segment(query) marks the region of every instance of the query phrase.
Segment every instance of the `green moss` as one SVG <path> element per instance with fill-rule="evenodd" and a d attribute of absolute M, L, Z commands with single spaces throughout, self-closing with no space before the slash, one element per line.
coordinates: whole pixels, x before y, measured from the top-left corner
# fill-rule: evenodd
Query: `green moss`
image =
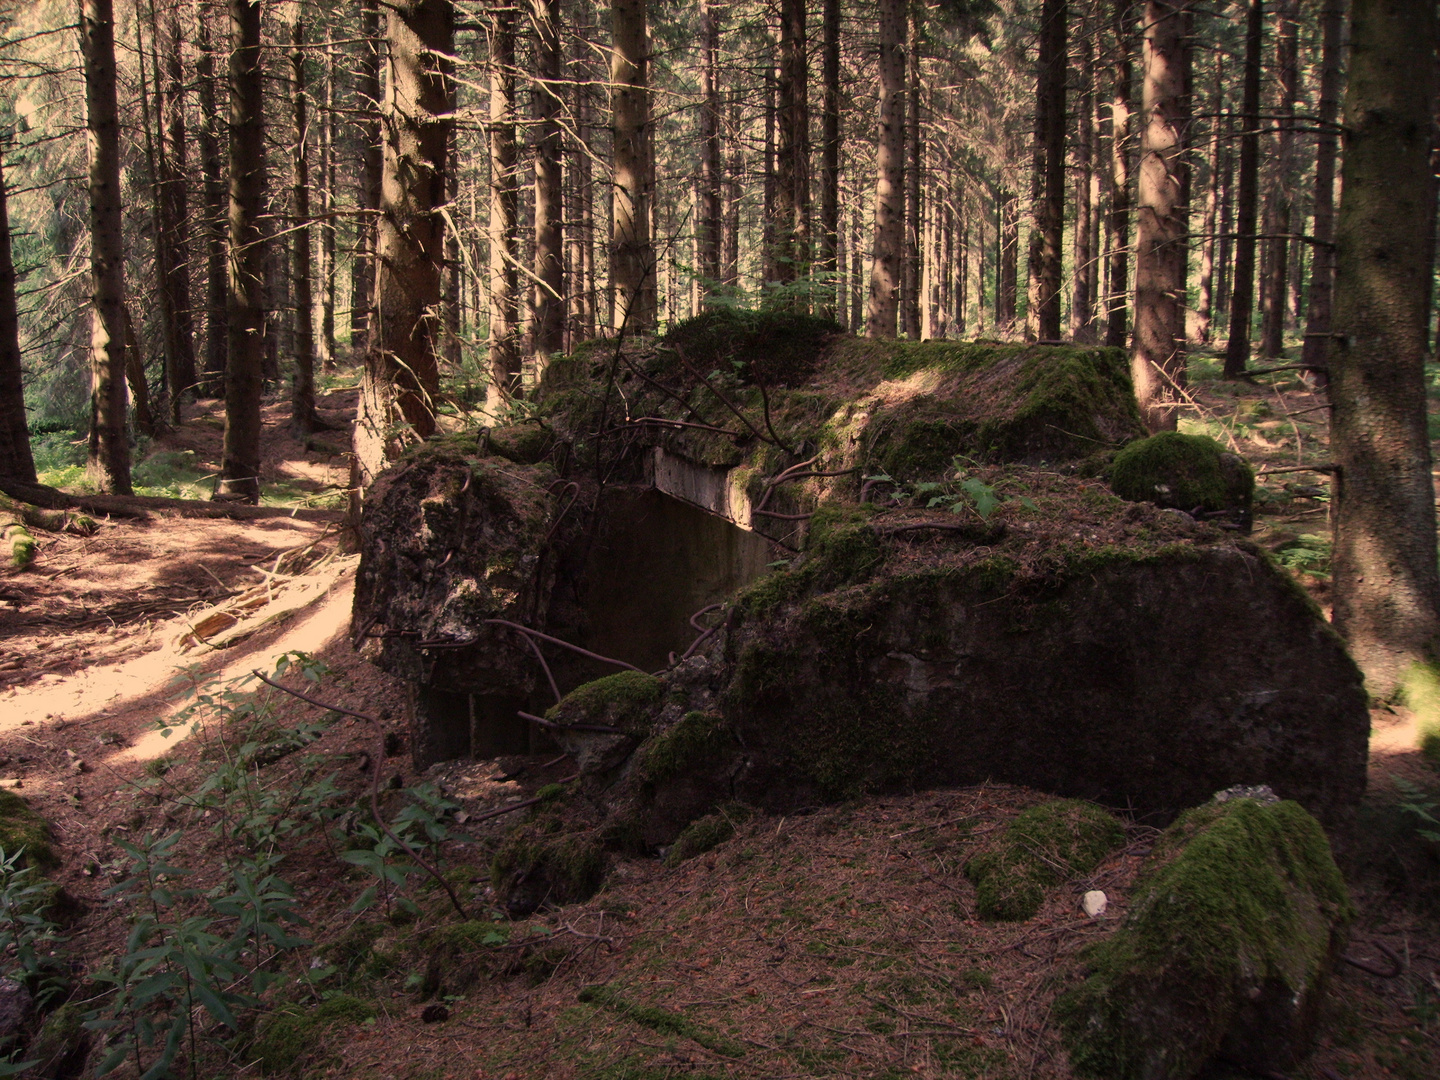
<path fill-rule="evenodd" d="M 554 433 L 536 423 L 488 429 L 484 434 L 486 448 L 491 452 L 518 464 L 533 465 L 545 460 L 557 446 L 557 440 Z"/>
<path fill-rule="evenodd" d="M 975 448 L 976 424 L 951 417 L 933 418 L 924 416 L 902 422 L 872 440 L 870 449 L 873 458 L 884 472 L 902 481 L 913 481 L 938 477 L 946 473 L 956 455 Z"/>
<path fill-rule="evenodd" d="M 507 924 L 481 920 L 470 920 L 463 922 L 441 926 L 430 933 L 425 940 L 425 948 L 453 951 L 472 951 L 492 948 L 509 943 L 512 929 Z"/>
<path fill-rule="evenodd" d="M 0 846 L 8 855 L 24 847 L 26 864 L 47 868 L 57 866 L 59 862 L 52 848 L 49 825 L 23 798 L 7 790 L 0 790 Z"/>
<path fill-rule="evenodd" d="M 732 743 L 733 737 L 728 723 L 718 714 L 699 711 L 690 711 L 671 727 L 648 742 L 645 747 L 642 767 L 645 779 L 652 783 L 660 783 L 690 771 L 698 764 L 716 756 Z"/>
<path fill-rule="evenodd" d="M 1218 1049 L 1238 1014 L 1264 995 L 1297 1007 L 1306 995 L 1317 994 L 1335 947 L 1331 926 L 1345 926 L 1355 914 L 1320 824 L 1294 801 L 1266 806 L 1254 800 L 1240 799 L 1189 810 L 1168 829 L 1152 854 L 1152 866 L 1137 884 L 1129 913 L 1120 930 L 1085 953 L 1091 973 L 1083 984 L 1060 999 L 1056 1007 L 1074 1068 L 1080 1075 L 1111 1080 L 1193 1075 Z"/>
<path fill-rule="evenodd" d="M 1198 508 L 1208 513 L 1242 510 L 1248 514 L 1254 488 L 1254 475 L 1248 464 L 1206 436 L 1162 432 L 1127 445 L 1116 457 L 1110 471 L 1110 485 L 1117 494 L 1132 501 L 1150 501 L 1160 506 L 1192 511 Z"/>
<path fill-rule="evenodd" d="M 630 1000 L 609 985 L 590 985 L 579 992 L 578 999 L 583 1003 L 614 1012 L 632 1022 L 661 1034 L 687 1038 L 707 1049 L 724 1056 L 736 1058 L 744 1057 L 744 1047 L 680 1013 L 641 1004 Z"/>
<path fill-rule="evenodd" d="M 720 808 L 716 813 L 704 816 L 690 823 L 679 835 L 667 854 L 664 863 L 667 867 L 675 867 L 687 860 L 709 851 L 732 838 L 737 826 L 749 820 L 753 815 L 753 810 L 741 804 L 733 803 Z"/>
<path fill-rule="evenodd" d="M 678 323 L 656 342 L 661 356 L 673 352 L 705 374 L 718 369 L 722 375 L 734 374 L 746 382 L 775 386 L 796 386 L 809 378 L 819 364 L 827 340 L 845 331 L 832 320 L 790 310 L 751 310 L 729 307 L 712 309 Z"/>
<path fill-rule="evenodd" d="M 33 535 L 24 525 L 17 522 L 0 528 L 0 532 L 10 549 L 9 565 L 15 569 L 22 569 L 33 563 L 38 547 Z"/>
<path fill-rule="evenodd" d="M 983 918 L 1020 922 L 1035 916 L 1050 889 L 1068 877 L 1087 874 L 1124 841 L 1124 832 L 1118 821 L 1105 809 L 1081 800 L 1057 800 L 1023 811 L 1007 828 L 998 846 L 969 861 L 965 874 L 976 884 L 977 911 Z"/>
<path fill-rule="evenodd" d="M 1433 766 L 1440 767 L 1440 673 L 1434 664 L 1417 662 L 1408 669 L 1403 677 L 1400 693 L 1401 700 L 1416 715 L 1422 756 Z"/>
<path fill-rule="evenodd" d="M 580 723 L 601 724 L 620 728 L 628 733 L 643 737 L 649 733 L 655 710 L 662 698 L 663 684 L 657 677 L 635 671 L 624 671 L 585 684 L 575 689 L 545 714 L 547 719 L 563 724 Z"/>
<path fill-rule="evenodd" d="M 303 1064 L 307 1073 L 317 1073 L 326 1059 L 325 1048 L 327 1039 L 338 1027 L 361 1025 L 377 1015 L 373 1003 L 342 994 L 327 999 L 316 1007 L 306 1010 L 294 1005 L 274 1014 L 261 1024 L 258 1035 L 251 1047 L 250 1057 L 259 1062 L 264 1073 L 270 1075 L 290 1073 Z"/>
<path fill-rule="evenodd" d="M 605 868 L 603 847 L 599 836 L 590 832 L 567 832 L 559 818 L 546 816 L 512 830 L 491 861 L 492 886 L 504 897 L 520 887 L 539 889 L 536 901 L 556 906 L 590 899 L 603 883 Z"/>
<path fill-rule="evenodd" d="M 41 1077 L 79 1076 L 91 1035 L 82 1027 L 87 1011 L 81 1002 L 71 1002 L 59 1008 L 46 1017 L 43 1025 L 26 1050 L 24 1057 L 39 1063 L 39 1067 L 33 1075 Z"/>

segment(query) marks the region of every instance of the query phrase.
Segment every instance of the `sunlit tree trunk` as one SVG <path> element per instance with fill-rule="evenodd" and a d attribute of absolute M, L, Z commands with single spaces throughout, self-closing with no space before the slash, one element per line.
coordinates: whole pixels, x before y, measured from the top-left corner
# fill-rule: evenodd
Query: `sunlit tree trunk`
<path fill-rule="evenodd" d="M 1222 160 L 1223 59 L 1217 56 L 1215 63 L 1215 79 L 1210 121 L 1211 135 L 1207 166 L 1208 173 L 1201 231 L 1199 278 L 1192 339 L 1198 344 L 1209 344 L 1211 333 L 1215 273 L 1216 232 Z"/>
<path fill-rule="evenodd" d="M 536 122 L 534 135 L 535 173 L 534 268 L 532 347 L 537 360 L 537 379 L 543 369 L 545 358 L 563 349 L 565 301 L 564 293 L 563 198 L 560 134 L 562 49 L 559 33 L 560 0 L 534 0 L 533 20 L 536 31 L 536 59 L 539 79 L 534 92 Z"/>
<path fill-rule="evenodd" d="M 723 203 L 722 151 L 720 129 L 722 103 L 719 85 L 719 14 L 713 0 L 701 0 L 701 99 L 699 116 L 701 165 L 699 185 L 698 255 L 697 266 L 703 298 L 720 282 Z"/>
<path fill-rule="evenodd" d="M 904 48 L 906 27 L 905 5 L 898 0 L 879 0 L 879 88 L 874 241 L 865 336 L 869 338 L 892 338 L 896 335 L 903 247 L 906 65 Z"/>
<path fill-rule="evenodd" d="M 1141 150 L 1138 172 L 1138 203 L 1135 318 L 1135 347 L 1131 365 L 1132 379 L 1142 416 L 1149 430 L 1175 429 L 1186 382 L 1184 306 L 1187 273 L 1186 166 L 1183 155 L 1190 110 L 1185 94 L 1186 51 L 1189 47 L 1187 1 L 1146 0 L 1143 19 L 1143 78 Z"/>
<path fill-rule="evenodd" d="M 1263 0 L 1249 0 L 1242 92 L 1240 148 L 1236 200 L 1236 235 L 1229 332 L 1223 372 L 1226 378 L 1236 378 L 1245 372 L 1249 357 L 1252 309 L 1254 296 L 1256 235 L 1258 191 L 1261 54 L 1263 35 Z"/>
<path fill-rule="evenodd" d="M 364 488 L 405 443 L 434 434 L 442 337 L 441 314 L 445 232 L 442 210 L 446 201 L 447 152 L 454 120 L 454 99 L 449 75 L 454 49 L 454 13 L 450 0 L 390 0 L 387 24 L 388 56 L 384 103 L 384 142 L 381 205 L 376 241 L 375 317 L 366 354 L 355 437 L 358 486 Z"/>
<path fill-rule="evenodd" d="M 321 127 L 320 194 L 321 241 L 320 245 L 321 325 L 319 352 L 322 364 L 327 369 L 333 368 L 335 361 L 336 231 L 333 219 L 336 170 L 335 129 L 336 50 L 330 47 L 326 52 L 326 77 L 324 119 Z"/>
<path fill-rule="evenodd" d="M 1081 45 L 1081 92 L 1076 115 L 1076 158 L 1075 217 L 1073 235 L 1074 266 L 1070 321 L 1070 336 L 1077 342 L 1093 341 L 1093 265 L 1095 254 L 1092 248 L 1092 221 L 1096 208 L 1092 186 L 1094 177 L 1093 162 L 1094 140 L 1092 136 L 1091 119 L 1094 109 L 1093 76 L 1093 42 L 1085 25 Z"/>
<path fill-rule="evenodd" d="M 196 382 L 195 331 L 190 289 L 190 224 L 188 198 L 188 151 L 185 103 L 186 84 L 181 57 L 181 31 L 178 15 L 173 9 L 168 16 L 164 35 L 155 39 L 164 43 L 165 77 L 163 92 L 157 99 L 160 138 L 162 149 L 160 187 L 163 227 L 167 231 L 168 264 L 164 288 L 173 316 L 170 332 L 173 336 L 174 372 L 171 401 L 172 419 L 178 422 L 182 395 L 193 394 Z"/>
<path fill-rule="evenodd" d="M 650 333 L 655 327 L 657 290 L 654 250 L 650 232 L 651 202 L 653 195 L 653 159 L 648 149 L 650 118 L 648 75 L 646 0 L 612 0 L 612 49 L 611 74 L 613 145 L 611 248 L 610 264 L 615 327 L 633 333 Z"/>
<path fill-rule="evenodd" d="M 119 170 L 119 136 L 112 0 L 82 0 L 79 13 L 82 54 L 84 60 L 89 156 L 89 195 L 91 238 L 92 328 L 90 354 L 91 396 L 88 466 L 89 479 L 102 491 L 121 494 L 131 493 L 130 454 L 126 434 L 126 410 L 124 328 L 124 254 L 121 221 L 121 194 Z"/>
<path fill-rule="evenodd" d="M 1426 402 L 1426 279 L 1433 257 L 1428 231 L 1421 227 L 1434 197 L 1430 169 L 1436 14 L 1433 4 L 1416 0 L 1352 0 L 1349 83 L 1344 100 L 1345 141 L 1341 199 L 1337 221 L 1333 340 L 1330 352 L 1331 454 L 1339 470 L 1335 484 L 1333 585 L 1334 621 L 1364 673 L 1371 695 L 1384 699 L 1401 687 L 1414 664 L 1435 661 L 1440 644 L 1440 579 L 1437 575 L 1436 525 Z"/>
<path fill-rule="evenodd" d="M 806 0 L 781 0 L 780 9 L 781 22 L 777 121 L 779 130 L 777 174 L 778 281 L 789 282 L 808 274 L 810 254 L 810 155 L 808 89 L 808 59 L 806 35 Z"/>
<path fill-rule="evenodd" d="M 1272 185 L 1267 213 L 1268 277 L 1262 300 L 1262 326 L 1260 353 L 1266 357 L 1278 357 L 1282 354 L 1289 271 L 1290 247 L 1287 237 L 1292 221 L 1291 164 L 1294 118 L 1298 79 L 1298 30 L 1294 0 L 1282 0 L 1277 6 L 1278 38 L 1276 45 L 1276 73 L 1279 89 Z"/>
<path fill-rule="evenodd" d="M 832 275 L 832 283 L 826 290 L 826 295 L 835 294 L 838 302 L 830 307 L 826 313 L 844 312 L 845 300 L 839 279 L 840 261 L 840 204 L 839 199 L 840 153 L 841 66 L 840 37 L 841 21 L 840 0 L 823 0 L 822 29 L 822 80 L 823 88 L 821 165 L 821 227 L 819 269 Z"/>
<path fill-rule="evenodd" d="M 922 335 L 921 317 L 922 255 L 922 209 L 921 190 L 924 161 L 924 146 L 921 129 L 919 53 L 919 23 L 912 9 L 908 22 L 906 61 L 907 68 L 905 162 L 904 186 L 905 190 L 904 251 L 901 285 L 900 317 L 900 332 L 912 340 L 918 340 Z"/>

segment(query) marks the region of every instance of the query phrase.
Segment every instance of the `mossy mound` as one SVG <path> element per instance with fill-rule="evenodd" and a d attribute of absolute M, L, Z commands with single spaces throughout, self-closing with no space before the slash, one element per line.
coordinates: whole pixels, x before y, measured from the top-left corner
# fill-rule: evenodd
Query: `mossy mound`
<path fill-rule="evenodd" d="M 21 797 L 8 790 L 0 790 L 0 847 L 8 856 L 24 848 L 23 864 L 52 869 L 60 862 L 51 845 L 51 835 L 48 823 Z"/>
<path fill-rule="evenodd" d="M 1248 530 L 1255 477 L 1247 462 L 1206 436 L 1162 432 L 1129 444 L 1114 458 L 1109 477 L 1111 487 L 1120 497 L 1133 501 L 1151 501 L 1158 506 L 1215 516 L 1227 515 Z"/>
<path fill-rule="evenodd" d="M 567 828 L 559 814 L 548 814 L 518 827 L 507 836 L 491 862 L 491 879 L 498 901 L 510 919 L 523 918 L 544 907 L 556 907 L 587 900 L 599 890 L 605 875 L 604 847 L 597 830 Z"/>
<path fill-rule="evenodd" d="M 714 849 L 734 837 L 737 826 L 743 824 L 753 816 L 754 811 L 741 804 L 728 804 L 715 813 L 704 816 L 692 822 L 682 831 L 666 854 L 665 865 L 672 868 L 690 859 Z"/>
<path fill-rule="evenodd" d="M 372 1003 L 344 993 L 329 998 L 313 1008 L 306 1009 L 298 1005 L 289 1006 L 271 1016 L 260 1025 L 259 1032 L 250 1049 L 250 1059 L 258 1062 L 266 1075 L 318 1075 L 330 1059 L 329 1043 L 340 1028 L 359 1025 L 376 1018 L 376 1008 Z"/>
<path fill-rule="evenodd" d="M 1095 804 L 1079 800 L 1057 800 L 1023 811 L 1007 828 L 999 844 L 969 861 L 965 873 L 976 886 L 977 911 L 982 918 L 1005 921 L 1023 921 L 1035 916 L 1049 891 L 1064 880 L 1089 873 L 1124 840 L 1124 830 L 1112 814 Z"/>
<path fill-rule="evenodd" d="M 701 772 L 735 740 L 733 734 L 721 714 L 696 710 L 686 713 L 674 724 L 658 734 L 645 744 L 640 767 L 644 780 L 651 785 L 660 784 L 679 776 Z"/>
<path fill-rule="evenodd" d="M 1056 1006 L 1075 1071 L 1098 1080 L 1188 1080 L 1216 1055 L 1260 1075 L 1293 1067 L 1311 1048 L 1325 981 L 1340 951 L 1354 911 L 1320 824 L 1295 802 L 1263 803 L 1243 798 L 1189 810 L 1170 827 L 1155 848 L 1151 866 L 1138 882 L 1129 913 L 1118 932 L 1085 953 L 1089 978 L 1060 999 Z"/>
<path fill-rule="evenodd" d="M 508 974 L 521 960 L 519 950 L 505 950 L 511 939 L 511 929 L 509 925 L 483 920 L 473 920 L 439 927 L 427 934 L 419 944 L 418 957 L 424 972 L 419 992 L 422 998 L 466 993 L 475 984 L 487 978 Z"/>
<path fill-rule="evenodd" d="M 835 321 L 806 313 L 775 310 L 756 311 L 730 307 L 710 309 L 694 317 L 680 321 L 656 342 L 662 358 L 669 351 L 706 374 L 714 370 L 733 371 L 742 382 L 774 386 L 795 387 L 805 382 L 816 371 L 828 340 L 845 332 Z"/>
<path fill-rule="evenodd" d="M 565 725 L 583 724 L 612 727 L 638 738 L 648 734 L 663 691 L 662 680 L 645 673 L 627 670 L 586 683 L 575 689 L 546 713 L 546 720 Z"/>

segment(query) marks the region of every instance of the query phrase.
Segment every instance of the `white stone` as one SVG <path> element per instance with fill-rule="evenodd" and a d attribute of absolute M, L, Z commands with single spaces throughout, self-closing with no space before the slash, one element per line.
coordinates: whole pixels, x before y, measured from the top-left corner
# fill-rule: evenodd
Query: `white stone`
<path fill-rule="evenodd" d="M 1098 917 L 1104 914 L 1108 905 L 1108 898 L 1102 890 L 1089 890 L 1082 896 L 1081 906 L 1086 916 L 1093 918 Z"/>

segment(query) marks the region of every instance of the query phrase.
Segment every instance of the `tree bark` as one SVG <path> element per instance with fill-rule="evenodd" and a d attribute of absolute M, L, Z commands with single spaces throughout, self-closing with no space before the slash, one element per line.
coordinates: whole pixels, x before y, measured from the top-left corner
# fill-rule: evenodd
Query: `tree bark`
<path fill-rule="evenodd" d="M 1074 258 L 1074 274 L 1070 318 L 1070 335 L 1075 342 L 1086 343 L 1093 341 L 1093 265 L 1095 254 L 1092 248 L 1092 221 L 1096 208 L 1093 190 L 1093 142 L 1091 120 L 1094 109 L 1093 75 L 1093 42 L 1086 26 L 1082 25 L 1081 64 L 1081 97 L 1076 113 L 1076 157 L 1075 218 L 1073 244 Z"/>
<path fill-rule="evenodd" d="M 228 343 L 225 388 L 226 413 L 221 480 L 216 494 L 258 504 L 259 496 L 261 412 L 265 339 L 264 312 L 265 244 L 259 220 L 264 207 L 265 173 L 263 118 L 263 75 L 260 53 L 261 11 L 260 0 L 230 0 L 232 43 L 229 64 L 230 85 L 229 206 L 229 278 L 227 300 Z"/>
<path fill-rule="evenodd" d="M 1138 192 L 1139 202 L 1136 261 L 1135 348 L 1131 364 L 1132 379 L 1143 419 L 1150 431 L 1175 430 L 1186 383 L 1184 304 L 1187 274 L 1186 165 L 1183 154 L 1190 107 L 1185 92 L 1185 72 L 1188 65 L 1188 0 L 1147 0 L 1144 9 L 1142 123 Z"/>
<path fill-rule="evenodd" d="M 368 331 L 374 316 L 374 294 L 376 242 L 382 183 L 380 54 L 382 45 L 380 37 L 379 0 L 359 0 L 361 48 L 356 76 L 356 102 L 361 156 L 356 199 L 358 218 L 355 252 L 352 264 L 351 345 L 354 356 L 363 357 L 368 353 Z"/>
<path fill-rule="evenodd" d="M 702 52 L 700 125 L 701 173 L 699 183 L 698 253 L 697 266 L 700 282 L 702 308 L 705 299 L 720 281 L 723 203 L 722 151 L 720 129 L 722 103 L 719 88 L 719 14 L 713 0 L 701 0 L 701 44 Z"/>
<path fill-rule="evenodd" d="M 319 352 L 322 365 L 327 371 L 335 366 L 336 230 L 333 218 L 336 171 L 335 135 L 336 50 L 332 47 L 326 49 L 324 118 L 321 126 L 320 195 L 321 241 L 320 245 L 321 327 Z"/>
<path fill-rule="evenodd" d="M 167 332 L 174 361 L 170 404 L 173 422 L 179 422 L 182 395 L 193 393 L 196 382 L 195 330 L 190 291 L 190 251 L 187 161 L 188 152 L 184 99 L 186 83 L 181 56 L 181 33 L 178 15 L 173 9 L 168 16 L 164 36 L 165 79 L 163 92 L 156 94 L 161 148 L 159 188 L 168 259 L 163 287 L 171 317 Z M 161 40 L 158 26 L 154 25 L 152 3 L 152 49 Z"/>
<path fill-rule="evenodd" d="M 613 140 L 611 266 L 615 329 L 648 335 L 655 328 L 657 299 L 654 250 L 650 232 L 651 202 L 653 195 L 653 159 L 648 149 L 650 117 L 648 86 L 648 44 L 646 0 L 614 0 L 611 7 L 613 49 L 611 67 Z"/>
<path fill-rule="evenodd" d="M 85 71 L 89 161 L 89 197 L 91 238 L 92 328 L 90 354 L 91 406 L 87 471 L 92 482 L 104 493 L 131 494 L 130 455 L 126 432 L 126 410 L 124 328 L 124 258 L 119 167 L 119 135 L 112 0 L 80 0 L 81 48 Z"/>
<path fill-rule="evenodd" d="M 1109 224 L 1111 239 L 1105 345 L 1124 349 L 1127 343 L 1128 275 L 1130 252 L 1129 134 L 1130 106 L 1133 77 L 1130 46 L 1133 0 L 1115 0 L 1112 12 L 1111 97 L 1110 101 L 1111 193 Z"/>
<path fill-rule="evenodd" d="M 1259 150 L 1261 52 L 1263 36 L 1263 0 L 1249 0 L 1241 109 L 1242 121 L 1236 203 L 1236 235 L 1229 333 L 1223 372 L 1225 378 L 1237 378 L 1245 372 L 1249 357 L 1252 308 L 1254 296 Z"/>
<path fill-rule="evenodd" d="M 827 295 L 835 294 L 836 302 L 828 307 L 826 313 L 844 312 L 846 305 L 840 282 L 840 203 L 839 192 L 841 140 L 840 129 L 840 80 L 841 62 L 840 41 L 841 19 L 840 0 L 823 0 L 822 19 L 822 78 L 823 88 L 821 165 L 821 248 L 818 269 L 832 277 L 825 290 Z"/>
<path fill-rule="evenodd" d="M 206 262 L 206 346 L 202 392 L 211 397 L 223 395 L 227 354 L 227 302 L 228 282 L 225 251 L 226 229 L 225 191 L 221 150 L 221 111 L 217 102 L 217 82 L 207 12 L 197 8 L 197 80 L 202 119 L 199 137 Z"/>
<path fill-rule="evenodd" d="M 1267 217 L 1268 277 L 1262 300 L 1262 328 L 1260 350 L 1262 357 L 1273 358 L 1282 356 L 1288 287 L 1290 246 L 1287 240 L 1292 221 L 1291 170 L 1294 118 L 1298 78 L 1298 29 L 1294 0 L 1280 0 L 1276 12 L 1279 25 L 1276 46 L 1276 75 L 1279 86 L 1279 99 L 1276 120 L 1275 152 Z"/>
<path fill-rule="evenodd" d="M 440 316 L 443 294 L 446 182 L 454 103 L 449 69 L 454 52 L 454 13 L 450 0 L 400 0 L 390 3 L 387 23 L 388 65 L 384 103 L 384 142 L 381 207 L 376 239 L 375 319 L 366 353 L 355 439 L 358 488 L 366 487 L 407 441 L 428 439 L 434 432 L 443 332 Z"/>
<path fill-rule="evenodd" d="M 898 0 L 879 0 L 879 93 L 873 252 L 865 337 L 877 339 L 896 337 L 903 238 L 905 130 L 905 5 Z"/>
<path fill-rule="evenodd" d="M 1222 146 L 1222 116 L 1224 111 L 1223 80 L 1224 69 L 1223 58 L 1217 54 L 1215 61 L 1215 80 L 1211 111 L 1211 134 L 1205 202 L 1203 210 L 1198 290 L 1195 313 L 1193 340 L 1198 344 L 1208 344 L 1211 338 L 1212 312 L 1214 289 L 1217 214 L 1220 189 Z"/>
<path fill-rule="evenodd" d="M 8 199 L 3 172 L 3 159 L 0 159 L 0 476 L 34 484 L 37 479 L 29 438 L 24 396 L 22 359 L 19 342 L 19 325 L 16 292 L 16 274 L 13 260 L 8 219 Z"/>
<path fill-rule="evenodd" d="M 1322 370 L 1327 363 L 1335 260 L 1333 244 L 1335 179 L 1339 137 L 1338 126 L 1341 86 L 1341 37 L 1344 13 L 1343 0 L 1325 0 L 1322 10 L 1322 48 L 1315 175 L 1315 189 L 1312 230 L 1316 242 L 1313 250 L 1305 334 L 1301 362 Z"/>
<path fill-rule="evenodd" d="M 900 309 L 900 333 L 912 340 L 919 340 L 922 335 L 922 219 L 923 213 L 921 191 L 924 151 L 920 114 L 919 21 L 912 8 L 909 16 L 906 50 L 907 85 L 906 102 L 904 254 Z"/>
<path fill-rule="evenodd" d="M 779 250 L 777 258 L 778 281 L 792 282 L 809 274 L 810 248 L 810 157 L 806 15 L 806 0 L 781 0 L 781 22 L 777 119 L 779 128 L 777 202 L 776 208 Z"/>
<path fill-rule="evenodd" d="M 560 36 L 560 0 L 534 0 L 533 20 L 536 31 L 536 57 L 539 79 L 534 92 L 536 120 L 535 135 L 534 299 L 531 341 L 536 360 L 536 379 L 541 376 L 546 359 L 563 348 L 565 301 L 564 292 L 563 199 L 560 132 L 562 55 Z"/>
<path fill-rule="evenodd" d="M 295 326 L 294 347 L 295 370 L 291 399 L 292 422 L 300 432 L 312 433 L 322 427 L 316 410 L 314 367 L 315 363 L 312 275 L 312 251 L 309 166 L 310 122 L 307 95 L 304 7 L 297 3 L 292 24 L 291 87 L 295 140 L 292 147 L 292 188 L 294 219 L 291 235 L 292 269 Z"/>
<path fill-rule="evenodd" d="M 1426 411 L 1426 324 L 1424 279 L 1430 272 L 1432 252 L 1422 223 L 1433 197 L 1429 165 L 1436 26 L 1435 6 L 1414 0 L 1353 0 L 1349 84 L 1344 101 L 1345 144 L 1341 199 L 1336 230 L 1335 331 L 1330 356 L 1331 454 L 1338 467 L 1334 507 L 1334 622 L 1366 676 L 1369 693 L 1383 700 L 1395 694 L 1415 664 L 1435 661 L 1440 643 L 1440 578 L 1437 574 L 1436 527 Z"/>
<path fill-rule="evenodd" d="M 488 405 L 492 413 L 507 401 L 520 395 L 522 365 L 520 351 L 517 231 L 518 211 L 517 154 L 515 127 L 515 13 L 507 8 L 498 8 L 491 14 L 490 45 L 490 91 L 488 132 L 490 161 L 489 262 L 490 301 L 489 330 L 490 387 Z"/>
<path fill-rule="evenodd" d="M 1029 252 L 1030 301 L 1027 312 L 1027 336 L 1049 341 L 1060 338 L 1061 312 L 1060 286 L 1063 234 L 1065 174 L 1065 136 L 1068 0 L 1044 0 L 1039 34 L 1033 191 L 1035 225 Z"/>

